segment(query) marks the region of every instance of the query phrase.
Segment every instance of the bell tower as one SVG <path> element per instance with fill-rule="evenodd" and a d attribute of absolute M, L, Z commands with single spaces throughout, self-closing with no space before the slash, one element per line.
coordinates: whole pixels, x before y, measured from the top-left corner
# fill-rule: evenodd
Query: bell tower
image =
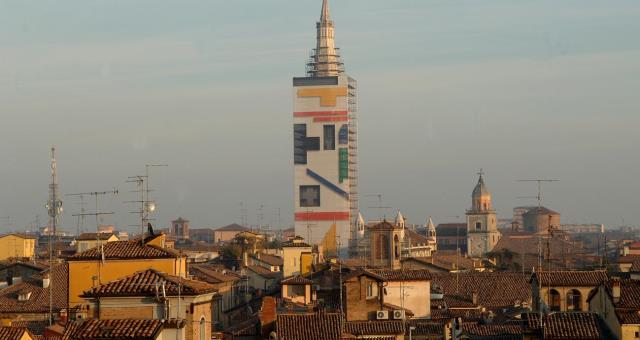
<path fill-rule="evenodd" d="M 467 218 L 467 253 L 472 257 L 481 257 L 486 253 L 491 251 L 499 240 L 501 235 L 497 228 L 497 220 L 496 213 L 492 206 L 492 202 L 491 195 L 484 182 L 482 168 L 478 173 L 479 177 L 478 182 L 473 191 L 472 196 L 472 207 L 466 212 Z"/>

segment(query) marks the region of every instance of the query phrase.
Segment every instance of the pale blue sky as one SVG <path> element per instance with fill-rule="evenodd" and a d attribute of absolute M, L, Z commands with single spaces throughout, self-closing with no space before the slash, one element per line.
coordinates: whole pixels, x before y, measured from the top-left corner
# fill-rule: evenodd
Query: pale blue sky
<path fill-rule="evenodd" d="M 117 212 L 105 220 L 124 226 L 137 221 L 123 201 L 135 199 L 125 178 L 144 172 L 144 163 L 168 163 L 171 167 L 152 171 L 158 206 L 157 223 L 164 225 L 179 215 L 192 219 L 192 227 L 219 226 L 239 220 L 239 202 L 246 202 L 250 223 L 256 223 L 257 207 L 264 203 L 264 223 L 274 222 L 278 207 L 284 224 L 292 223 L 292 194 L 291 77 L 304 75 L 304 63 L 313 44 L 321 0 L 169 1 L 0 1 L 0 156 L 0 216 L 11 216 L 12 229 L 22 229 L 39 214 L 44 221 L 50 144 L 58 146 L 60 187 L 64 193 L 121 189 L 119 197 L 104 200 L 103 209 Z M 640 111 L 640 2 L 633 0 L 516 1 L 506 0 L 431 1 L 331 0 L 337 45 L 341 48 L 348 73 L 359 81 L 361 194 L 384 193 L 384 205 L 400 208 L 412 223 L 422 223 L 431 214 L 436 222 L 454 221 L 470 204 L 470 194 L 476 181 L 476 169 L 483 167 L 500 217 L 511 217 L 511 207 L 535 203 L 516 196 L 535 195 L 535 185 L 515 182 L 518 178 L 545 177 L 561 179 L 545 191 L 547 205 L 561 212 L 565 223 L 640 224 L 638 167 Z M 66 211 L 61 223 L 75 231 L 76 200 L 64 196 Z M 377 217 L 375 197 L 362 197 L 365 218 Z M 10 229 L 2 218 L 0 231 Z"/>

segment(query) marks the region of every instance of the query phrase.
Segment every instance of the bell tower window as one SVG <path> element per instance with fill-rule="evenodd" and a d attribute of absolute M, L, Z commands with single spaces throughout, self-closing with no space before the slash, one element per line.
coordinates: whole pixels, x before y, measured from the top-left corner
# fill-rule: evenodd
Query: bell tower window
<path fill-rule="evenodd" d="M 482 226 L 482 223 L 480 222 L 476 222 L 475 225 L 475 229 L 477 230 L 481 230 Z"/>

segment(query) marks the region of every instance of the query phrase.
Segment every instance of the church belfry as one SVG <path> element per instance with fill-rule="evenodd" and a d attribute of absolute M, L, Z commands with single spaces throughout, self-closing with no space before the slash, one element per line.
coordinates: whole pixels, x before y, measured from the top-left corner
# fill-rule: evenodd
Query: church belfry
<path fill-rule="evenodd" d="M 479 173 L 478 182 L 473 191 L 472 196 L 472 207 L 466 212 L 467 218 L 467 253 L 472 257 L 480 257 L 494 248 L 501 236 L 500 232 L 497 229 L 497 219 L 495 210 L 493 209 L 491 195 L 484 182 L 482 169 Z"/>

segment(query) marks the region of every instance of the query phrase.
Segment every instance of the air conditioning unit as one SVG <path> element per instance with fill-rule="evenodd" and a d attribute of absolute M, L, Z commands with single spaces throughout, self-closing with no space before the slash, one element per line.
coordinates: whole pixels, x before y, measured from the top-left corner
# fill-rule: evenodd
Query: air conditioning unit
<path fill-rule="evenodd" d="M 389 311 L 383 310 L 376 312 L 376 319 L 379 320 L 385 320 L 389 319 Z"/>
<path fill-rule="evenodd" d="M 393 319 L 400 320 L 404 320 L 405 318 L 405 310 L 394 310 L 393 313 Z"/>

